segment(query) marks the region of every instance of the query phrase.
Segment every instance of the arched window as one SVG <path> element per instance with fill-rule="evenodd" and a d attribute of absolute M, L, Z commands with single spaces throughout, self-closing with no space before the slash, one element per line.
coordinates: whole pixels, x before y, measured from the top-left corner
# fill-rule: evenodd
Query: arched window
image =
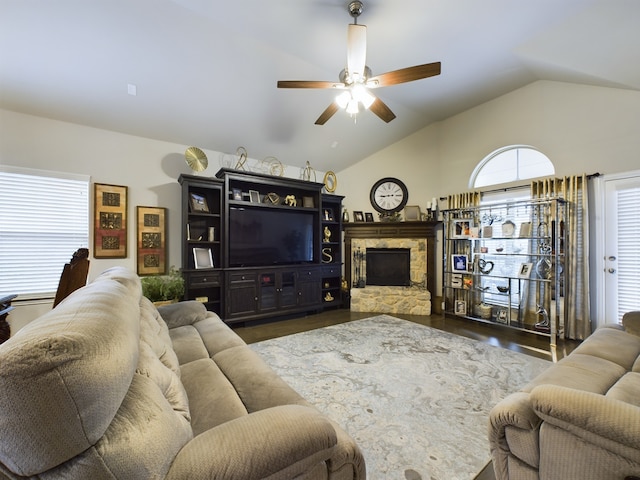
<path fill-rule="evenodd" d="M 523 145 L 513 145 L 504 147 L 494 151 L 482 160 L 475 169 L 470 178 L 469 187 L 476 188 L 514 182 L 521 180 L 549 176 L 555 174 L 555 169 L 549 158 L 534 147 Z"/>

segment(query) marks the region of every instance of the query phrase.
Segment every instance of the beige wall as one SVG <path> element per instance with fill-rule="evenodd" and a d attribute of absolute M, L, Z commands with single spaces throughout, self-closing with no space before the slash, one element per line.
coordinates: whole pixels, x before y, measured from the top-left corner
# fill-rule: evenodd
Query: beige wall
<path fill-rule="evenodd" d="M 348 210 L 374 211 L 369 202 L 369 191 L 374 182 L 383 176 L 394 176 L 404 180 L 409 190 L 409 204 L 423 207 L 432 198 L 466 190 L 470 174 L 481 159 L 497 148 L 512 144 L 527 144 L 537 147 L 552 159 L 560 176 L 585 172 L 615 173 L 637 169 L 637 160 L 640 143 L 637 128 L 640 123 L 640 92 L 553 82 L 539 81 L 424 129 L 338 173 L 338 187 L 336 193 L 346 195 L 345 204 Z M 127 259 L 111 260 L 91 259 L 90 279 L 112 265 L 123 265 L 135 270 L 135 205 L 168 207 L 169 240 L 169 265 L 180 266 L 180 187 L 176 180 L 180 173 L 191 173 L 182 156 L 187 146 L 158 141 L 0 110 L 0 163 L 25 167 L 90 175 L 93 182 L 129 186 L 129 254 Z M 220 152 L 206 151 L 210 165 L 204 175 L 214 175 L 220 166 Z M 28 321 L 33 315 L 18 309 L 11 314 L 18 325 Z M 285 176 L 299 178 L 299 169 L 289 167 Z M 39 313 L 44 306 L 34 306 Z"/>
<path fill-rule="evenodd" d="M 637 129 L 640 124 L 640 92 L 620 89 L 595 87 L 556 82 L 539 81 L 419 131 L 414 134 L 338 173 L 338 194 L 348 195 L 345 204 L 349 210 L 373 211 L 369 201 L 369 191 L 374 182 L 383 176 L 395 176 L 404 181 L 409 189 L 409 204 L 424 207 L 431 198 L 469 190 L 468 186 L 469 178 L 477 164 L 489 153 L 505 145 L 524 144 L 537 147 L 551 159 L 559 176 L 583 173 L 615 173 L 637 169 L 640 140 Z"/>

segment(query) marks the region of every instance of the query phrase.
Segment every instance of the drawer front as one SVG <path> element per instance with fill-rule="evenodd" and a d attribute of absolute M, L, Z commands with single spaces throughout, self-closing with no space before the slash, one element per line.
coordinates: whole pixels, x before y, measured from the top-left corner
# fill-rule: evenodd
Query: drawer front
<path fill-rule="evenodd" d="M 207 272 L 203 273 L 191 274 L 189 276 L 189 284 L 192 288 L 214 286 L 221 286 L 221 272 Z"/>
<path fill-rule="evenodd" d="M 319 280 L 322 274 L 322 270 L 318 268 L 302 268 L 298 270 L 298 279 L 301 281 Z"/>
<path fill-rule="evenodd" d="M 323 276 L 326 277 L 333 277 L 340 276 L 341 274 L 341 267 L 339 266 L 326 266 L 324 267 L 323 268 Z"/>
<path fill-rule="evenodd" d="M 253 272 L 240 272 L 234 273 L 229 274 L 229 281 L 232 283 L 249 282 L 253 282 L 257 281 L 257 273 Z"/>

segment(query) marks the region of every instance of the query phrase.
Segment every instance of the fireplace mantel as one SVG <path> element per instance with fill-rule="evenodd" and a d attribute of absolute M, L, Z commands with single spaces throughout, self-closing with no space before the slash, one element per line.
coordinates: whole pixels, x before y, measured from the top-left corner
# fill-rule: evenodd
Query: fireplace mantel
<path fill-rule="evenodd" d="M 377 222 L 347 223 L 343 224 L 345 249 L 345 277 L 350 285 L 352 277 L 352 239 L 404 238 L 427 238 L 427 288 L 432 295 L 436 292 L 436 252 L 435 243 L 438 230 L 442 228 L 442 221 L 417 221 L 415 222 Z"/>

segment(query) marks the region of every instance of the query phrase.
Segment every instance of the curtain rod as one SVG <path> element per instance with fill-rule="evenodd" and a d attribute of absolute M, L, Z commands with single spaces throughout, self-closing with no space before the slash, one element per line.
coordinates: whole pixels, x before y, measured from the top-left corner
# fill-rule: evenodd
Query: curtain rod
<path fill-rule="evenodd" d="M 515 186 L 500 188 L 489 190 L 482 191 L 479 193 L 488 193 L 505 192 L 525 188 L 529 186 L 529 184 L 519 185 Z M 591 174 L 587 174 L 586 176 L 588 180 L 599 177 L 601 174 L 598 172 Z M 438 198 L 441 200 L 447 200 L 448 196 Z"/>

